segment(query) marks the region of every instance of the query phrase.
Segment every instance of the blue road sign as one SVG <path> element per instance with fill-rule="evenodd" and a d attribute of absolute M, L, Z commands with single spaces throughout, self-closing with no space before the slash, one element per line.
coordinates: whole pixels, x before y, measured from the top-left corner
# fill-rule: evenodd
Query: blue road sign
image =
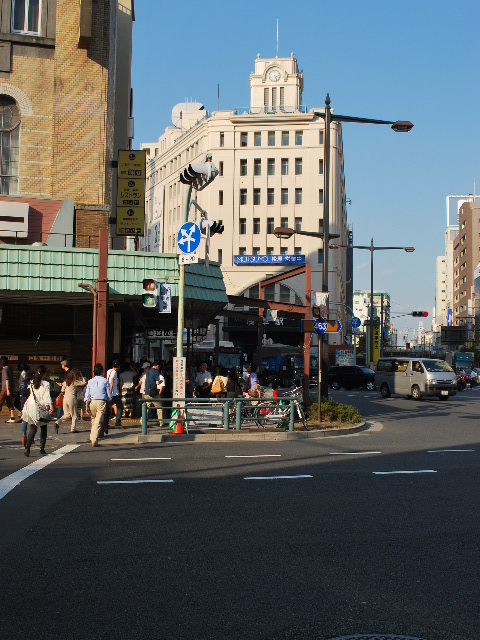
<path fill-rule="evenodd" d="M 327 332 L 327 328 L 328 326 L 326 322 L 318 320 L 313 321 L 313 329 L 316 334 L 321 335 L 325 334 Z"/>
<path fill-rule="evenodd" d="M 351 321 L 351 325 L 353 330 L 360 328 L 362 323 L 360 318 L 356 317 L 353 317 Z"/>
<path fill-rule="evenodd" d="M 194 253 L 199 246 L 201 235 L 199 227 L 194 222 L 186 222 L 180 227 L 177 237 L 177 246 L 182 253 L 189 254 Z"/>

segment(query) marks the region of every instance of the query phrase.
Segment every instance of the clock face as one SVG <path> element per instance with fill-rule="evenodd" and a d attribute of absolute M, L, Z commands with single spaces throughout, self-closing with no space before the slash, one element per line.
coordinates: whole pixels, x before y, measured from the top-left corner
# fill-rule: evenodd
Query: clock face
<path fill-rule="evenodd" d="M 281 75 L 279 70 L 275 69 L 271 71 L 270 70 L 269 76 L 270 80 L 274 82 L 276 82 L 280 79 Z"/>

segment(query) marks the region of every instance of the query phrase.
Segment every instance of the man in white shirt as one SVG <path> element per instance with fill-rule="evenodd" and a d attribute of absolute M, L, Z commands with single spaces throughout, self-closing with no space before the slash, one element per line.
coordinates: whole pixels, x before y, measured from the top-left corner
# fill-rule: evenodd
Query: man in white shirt
<path fill-rule="evenodd" d="M 120 364 L 118 360 L 114 360 L 112 364 L 112 368 L 107 371 L 106 377 L 109 383 L 112 399 L 110 403 L 116 417 L 115 422 L 115 428 L 122 428 L 121 420 L 123 412 L 123 405 L 121 399 L 120 388 L 119 390 L 118 373 L 120 368 Z M 106 416 L 104 432 L 108 433 L 108 412 Z"/>
<path fill-rule="evenodd" d="M 196 384 L 195 392 L 197 397 L 209 397 L 212 384 L 212 378 L 210 372 L 207 371 L 207 364 L 202 362 L 199 372 L 197 373 Z"/>

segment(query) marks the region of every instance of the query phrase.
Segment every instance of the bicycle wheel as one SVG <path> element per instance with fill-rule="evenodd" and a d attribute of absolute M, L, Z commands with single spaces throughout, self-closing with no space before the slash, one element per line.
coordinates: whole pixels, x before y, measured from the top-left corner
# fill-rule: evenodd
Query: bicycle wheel
<path fill-rule="evenodd" d="M 307 428 L 308 430 L 306 417 L 303 409 L 303 405 L 299 402 L 296 403 L 296 408 L 298 416 L 302 422 L 306 430 Z"/>
<path fill-rule="evenodd" d="M 258 405 L 255 410 L 254 419 L 257 424 L 263 428 L 271 426 L 276 426 L 286 420 L 285 408 L 278 405 L 278 403 L 266 402 Z"/>

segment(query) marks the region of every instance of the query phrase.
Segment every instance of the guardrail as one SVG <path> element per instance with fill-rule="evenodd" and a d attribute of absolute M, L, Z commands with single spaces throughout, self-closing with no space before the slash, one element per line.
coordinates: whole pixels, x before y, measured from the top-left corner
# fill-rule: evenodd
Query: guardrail
<path fill-rule="evenodd" d="M 147 435 L 149 425 L 158 425 L 173 422 L 181 422 L 187 434 L 190 429 L 201 427 L 189 423 L 201 424 L 192 417 L 188 417 L 189 410 L 211 407 L 222 408 L 217 425 L 211 426 L 215 422 L 210 418 L 204 423 L 209 425 L 200 428 L 209 428 L 229 430 L 232 422 L 233 429 L 233 415 L 235 419 L 234 426 L 235 430 L 240 431 L 242 427 L 242 422 L 250 420 L 254 422 L 253 415 L 249 416 L 242 415 L 242 408 L 254 408 L 263 403 L 271 405 L 275 403 L 289 404 L 289 430 L 294 431 L 295 409 L 295 403 L 297 399 L 293 397 L 283 397 L 278 399 L 268 398 L 248 398 L 244 397 L 226 398 L 166 398 L 158 396 L 151 399 L 142 399 L 142 435 Z M 171 409 L 173 414 L 176 410 L 180 415 L 159 419 L 148 418 L 148 404 L 152 410 Z M 272 419 L 272 426 L 277 422 Z"/>

